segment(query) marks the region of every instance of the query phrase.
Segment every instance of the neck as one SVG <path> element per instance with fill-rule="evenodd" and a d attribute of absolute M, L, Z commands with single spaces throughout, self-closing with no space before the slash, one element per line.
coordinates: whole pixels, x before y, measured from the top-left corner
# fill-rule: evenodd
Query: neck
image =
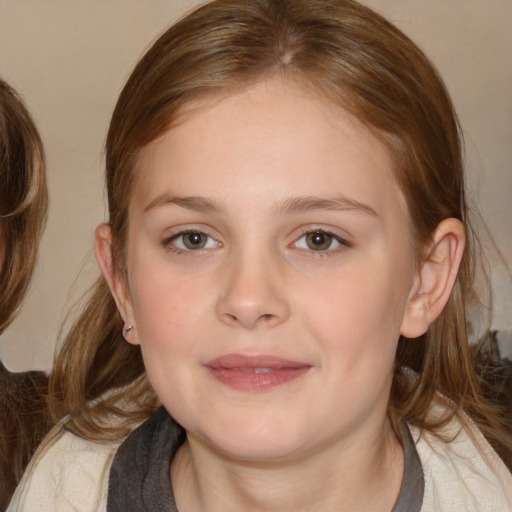
<path fill-rule="evenodd" d="M 386 418 L 379 434 L 370 438 L 346 439 L 298 459 L 274 462 L 253 462 L 232 460 L 214 451 L 200 440 L 189 435 L 188 440 L 180 449 L 172 463 L 171 478 L 178 508 L 182 512 L 208 512 L 222 510 L 226 512 L 243 510 L 249 512 L 263 511 L 268 512 L 310 512 L 319 510 L 358 511 L 391 510 L 397 498 L 403 477 L 404 463 L 403 451 Z"/>

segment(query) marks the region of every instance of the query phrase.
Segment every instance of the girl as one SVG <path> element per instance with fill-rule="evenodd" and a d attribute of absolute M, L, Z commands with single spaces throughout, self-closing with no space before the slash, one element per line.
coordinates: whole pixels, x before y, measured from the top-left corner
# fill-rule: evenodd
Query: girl
<path fill-rule="evenodd" d="M 11 510 L 326 511 L 512 511 L 512 476 L 491 446 L 507 451 L 512 446 L 499 417 L 482 397 L 467 337 L 465 307 L 473 300 L 474 245 L 464 194 L 460 131 L 451 102 L 437 73 L 419 49 L 389 22 L 353 0 L 216 0 L 199 8 L 163 34 L 138 64 L 122 92 L 112 117 L 106 151 L 109 221 L 97 228 L 95 250 L 103 276 L 66 340 L 54 367 L 51 384 L 56 418 L 68 414 L 41 448 L 12 502 Z"/>
<path fill-rule="evenodd" d="M 40 136 L 28 111 L 16 92 L 5 82 L 0 79 L 0 335 L 13 320 L 26 293 L 34 269 L 39 243 L 46 222 L 47 195 L 44 154 Z M 10 373 L 0 361 L 0 510 L 5 510 L 26 465 L 41 438 L 46 431 L 46 417 L 43 411 L 43 395 L 46 390 L 47 377 L 41 373 L 31 372 L 19 374 Z"/>

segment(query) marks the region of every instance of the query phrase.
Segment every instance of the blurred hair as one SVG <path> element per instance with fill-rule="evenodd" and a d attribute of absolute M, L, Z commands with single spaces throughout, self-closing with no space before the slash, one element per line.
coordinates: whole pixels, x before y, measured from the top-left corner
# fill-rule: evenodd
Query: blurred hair
<path fill-rule="evenodd" d="M 12 322 L 27 291 L 34 268 L 40 240 L 46 222 L 47 208 L 47 195 L 44 154 L 41 139 L 29 112 L 16 92 L 4 81 L 0 80 L 0 334 Z M 44 397 L 47 390 L 47 377 L 41 371 L 18 374 L 9 373 L 0 362 L 0 511 L 5 509 L 30 457 L 50 425 Z"/>
<path fill-rule="evenodd" d="M 396 430 L 403 420 L 438 434 L 453 415 L 464 410 L 474 421 L 495 447 L 511 446 L 499 417 L 481 394 L 466 330 L 466 305 L 474 303 L 475 241 L 466 204 L 461 133 L 450 97 L 436 69 L 418 47 L 395 26 L 365 6 L 351 0 L 215 0 L 200 7 L 167 30 L 138 63 L 122 91 L 112 117 L 106 145 L 106 180 L 114 260 L 119 275 L 125 275 L 125 246 L 128 224 L 128 205 L 137 175 L 145 171 L 137 165 L 142 150 L 179 120 L 179 116 L 194 100 L 240 90 L 262 80 L 277 77 L 319 96 L 348 111 L 385 143 L 394 161 L 397 180 L 406 199 L 410 215 L 412 240 L 419 264 L 438 224 L 446 217 L 463 221 L 469 238 L 454 291 L 443 313 L 426 334 L 415 340 L 400 339 L 388 412 Z M 127 420 L 132 413 L 115 408 L 115 399 L 141 399 L 138 414 L 150 414 L 158 402 L 146 378 L 139 348 L 127 344 L 122 337 L 122 321 L 105 282 L 99 279 L 82 315 L 70 331 L 56 362 L 52 385 L 56 398 L 55 415 L 72 412 L 67 428 L 80 435 L 95 439 L 123 435 L 125 428 L 102 432 L 101 420 L 108 410 Z M 440 391 L 452 404 L 443 418 L 428 418 L 429 406 Z M 113 387 L 122 387 L 119 392 L 86 405 Z M 415 371 L 417 378 L 407 376 L 407 367 Z"/>
<path fill-rule="evenodd" d="M 11 323 L 26 293 L 35 265 L 39 242 L 46 222 L 47 208 L 47 194 L 44 151 L 39 134 L 27 109 L 15 91 L 0 79 L 0 245 L 3 263 L 0 259 L 0 333 Z"/>

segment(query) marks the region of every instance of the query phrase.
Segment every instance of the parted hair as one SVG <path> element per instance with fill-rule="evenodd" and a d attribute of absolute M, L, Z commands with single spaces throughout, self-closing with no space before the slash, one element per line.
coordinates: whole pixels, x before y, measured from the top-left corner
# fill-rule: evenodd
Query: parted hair
<path fill-rule="evenodd" d="M 3 261 L 0 272 L 0 333 L 11 323 L 26 293 L 35 265 L 39 243 L 46 222 L 47 208 L 47 194 L 44 151 L 40 137 L 32 118 L 20 97 L 6 82 L 0 80 L 0 245 L 3 249 Z"/>
<path fill-rule="evenodd" d="M 450 418 L 464 410 L 496 448 L 510 449 L 510 443 L 499 416 L 483 397 L 466 328 L 466 307 L 474 302 L 475 240 L 468 215 L 465 193 L 461 131 L 450 97 L 436 69 L 420 49 L 395 26 L 370 9 L 353 0 L 215 0 L 196 9 L 164 32 L 138 63 L 122 91 L 114 111 L 106 143 L 106 182 L 108 197 L 109 224 L 112 231 L 114 263 L 120 276 L 125 275 L 125 243 L 128 225 L 128 205 L 136 174 L 145 172 L 137 165 L 141 150 L 175 124 L 185 107 L 198 98 L 230 93 L 267 78 L 278 77 L 301 86 L 351 113 L 383 141 L 393 158 L 396 178 L 407 201 L 413 242 L 419 262 L 438 224 L 446 217 L 463 221 L 469 239 L 452 296 L 440 317 L 421 338 L 399 340 L 388 412 L 395 429 L 402 420 L 437 434 Z M 57 359 L 51 381 L 56 418 L 70 412 L 69 430 L 92 440 L 123 436 L 130 421 L 150 414 L 159 403 L 147 380 L 139 347 L 127 344 L 122 337 L 122 321 L 104 280 L 100 277 L 83 307 L 83 312 L 68 333 Z M 449 399 L 450 406 L 446 416 L 432 420 L 427 413 L 438 392 Z M 120 417 L 115 429 L 106 429 L 103 421 L 108 412 Z M 117 404 L 131 402 L 129 411 Z M 409 378 L 409 369 L 418 374 L 416 379 Z"/>

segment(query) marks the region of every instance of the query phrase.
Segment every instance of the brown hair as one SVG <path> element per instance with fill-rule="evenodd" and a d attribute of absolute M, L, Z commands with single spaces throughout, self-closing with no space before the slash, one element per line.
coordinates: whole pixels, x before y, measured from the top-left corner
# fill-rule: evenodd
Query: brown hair
<path fill-rule="evenodd" d="M 47 195 L 44 152 L 40 136 L 26 107 L 13 89 L 0 79 L 0 301 L 0 334 L 12 322 L 26 292 L 34 269 L 40 239 L 46 222 L 47 204 Z M 0 511 L 5 509 L 29 459 L 38 443 L 48 430 L 49 422 L 44 397 L 47 387 L 47 376 L 41 372 L 14 374 L 7 371 L 0 362 L 0 413 L 1 421 L 0 444 Z"/>
<path fill-rule="evenodd" d="M 124 246 L 128 225 L 127 210 L 135 174 L 144 172 L 136 163 L 142 149 L 175 123 L 182 107 L 201 96 L 224 93 L 276 75 L 313 90 L 346 109 L 379 136 L 387 146 L 396 163 L 396 176 L 407 201 L 418 258 L 441 220 L 452 217 L 462 220 L 468 232 L 468 243 L 453 295 L 443 313 L 425 335 L 415 340 L 399 339 L 389 413 L 395 428 L 402 419 L 436 433 L 454 413 L 465 410 L 494 445 L 511 446 L 499 419 L 481 395 L 466 331 L 465 305 L 473 300 L 474 247 L 465 198 L 460 128 L 449 96 L 435 68 L 413 42 L 384 18 L 353 0 L 214 0 L 191 13 L 166 31 L 139 62 L 122 91 L 113 114 L 106 145 L 106 178 L 115 263 L 120 274 L 124 273 Z M 136 406 L 139 414 L 149 414 L 158 402 L 146 379 L 140 351 L 123 341 L 121 320 L 104 281 L 100 278 L 84 312 L 69 333 L 56 364 L 52 385 L 58 400 L 56 413 L 71 412 L 68 429 L 88 438 L 120 435 L 122 431 L 101 432 L 99 421 L 109 409 L 127 420 L 132 413 L 114 409 L 114 397 L 105 397 L 89 406 L 85 404 L 113 387 L 123 387 L 116 396 L 126 399 L 148 397 L 148 401 Z M 453 406 L 446 416 L 432 422 L 426 414 L 438 391 L 450 399 Z M 418 376 L 413 382 L 404 373 L 405 367 L 414 370 Z"/>
<path fill-rule="evenodd" d="M 47 195 L 44 152 L 39 134 L 27 109 L 15 91 L 0 79 L 0 234 L 0 246 L 4 248 L 0 276 L 0 333 L 11 323 L 27 290 L 35 265 L 39 242 L 46 222 L 47 206 Z"/>

